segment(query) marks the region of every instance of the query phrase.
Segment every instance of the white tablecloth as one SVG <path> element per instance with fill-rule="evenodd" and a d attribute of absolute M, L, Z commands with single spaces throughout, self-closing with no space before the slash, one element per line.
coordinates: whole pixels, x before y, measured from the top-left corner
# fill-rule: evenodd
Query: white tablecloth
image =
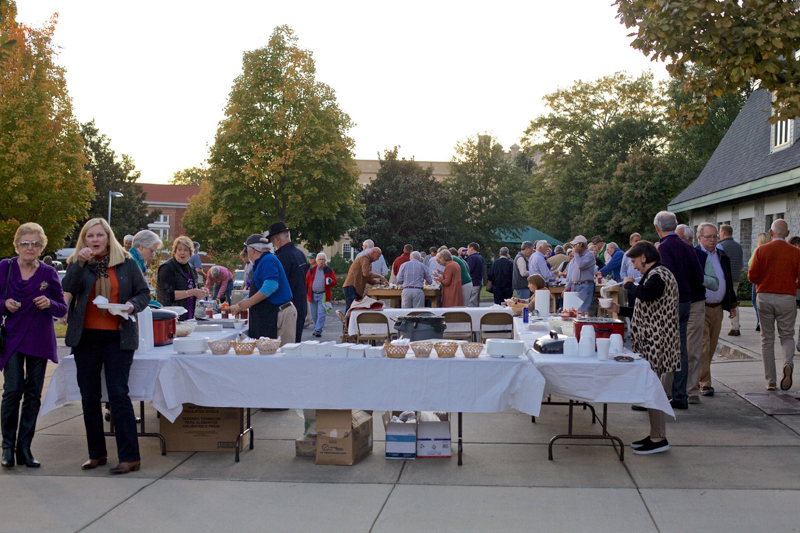
<path fill-rule="evenodd" d="M 590 357 L 568 356 L 561 354 L 541 354 L 532 350 L 528 350 L 533 362 L 546 380 L 545 393 L 577 401 L 597 403 L 617 403 L 636 404 L 659 410 L 674 417 L 674 411 L 670 405 L 660 380 L 652 370 L 649 363 L 641 359 L 630 362 L 618 362 L 613 360 L 599 361 L 596 354 Z M 521 319 L 514 320 L 515 337 L 526 342 L 526 346 L 531 346 L 535 339 L 544 335 L 540 332 L 530 332 L 524 326 Z"/>
<path fill-rule="evenodd" d="M 545 380 L 528 358 L 498 359 L 483 357 L 476 359 L 455 358 L 449 359 L 407 357 L 407 359 L 262 356 L 175 356 L 163 362 L 157 378 L 152 403 L 171 422 L 181 413 L 183 403 L 225 407 L 449 411 L 454 412 L 502 412 L 513 408 L 534 416 L 538 416 L 544 391 Z"/>
<path fill-rule="evenodd" d="M 504 312 L 511 314 L 512 310 L 506 307 L 502 308 L 482 307 L 452 307 L 450 308 L 409 308 L 405 309 L 389 308 L 385 308 L 381 311 L 389 318 L 389 322 L 391 329 L 391 333 L 398 333 L 394 327 L 394 320 L 401 316 L 405 316 L 412 312 L 427 311 L 439 316 L 446 312 L 464 312 L 470 315 L 472 322 L 472 328 L 474 332 L 479 331 L 481 317 L 490 312 Z M 375 312 L 375 310 L 352 310 L 351 317 L 348 327 L 348 335 L 358 335 L 358 329 L 355 318 L 356 315 L 361 312 Z M 379 333 L 383 331 L 380 325 L 363 325 L 364 333 Z M 462 326 L 457 324 L 452 324 L 448 326 L 448 332 L 458 332 L 467 331 L 466 326 Z M 491 327 L 487 326 L 486 330 L 497 329 L 496 327 Z"/>
<path fill-rule="evenodd" d="M 176 354 L 172 345 L 164 345 L 146 353 L 135 352 L 129 379 L 129 395 L 132 401 L 150 401 L 153 397 L 153 389 L 159 369 L 159 364 Z M 41 407 L 39 416 L 43 416 L 49 411 L 75 401 L 82 401 L 77 381 L 77 370 L 73 354 L 69 355 L 59 362 L 51 378 L 49 386 Z M 230 329 L 224 329 L 218 332 L 194 332 L 190 337 L 207 337 L 210 341 L 233 338 L 241 331 Z M 105 377 L 101 373 L 103 396 L 103 401 L 107 399 Z"/>

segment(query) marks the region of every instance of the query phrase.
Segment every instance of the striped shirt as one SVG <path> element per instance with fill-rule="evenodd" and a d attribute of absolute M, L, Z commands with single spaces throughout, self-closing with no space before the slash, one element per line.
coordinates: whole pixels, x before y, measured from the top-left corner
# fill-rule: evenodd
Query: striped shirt
<path fill-rule="evenodd" d="M 423 288 L 425 281 L 429 284 L 432 282 L 431 275 L 426 267 L 419 260 L 411 260 L 401 265 L 396 278 L 397 283 L 407 288 Z"/>

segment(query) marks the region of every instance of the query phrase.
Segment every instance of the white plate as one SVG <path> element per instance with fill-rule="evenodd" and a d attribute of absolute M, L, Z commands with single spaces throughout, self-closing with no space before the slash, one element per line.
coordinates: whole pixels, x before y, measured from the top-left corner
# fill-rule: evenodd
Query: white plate
<path fill-rule="evenodd" d="M 101 303 L 99 304 L 95 304 L 99 309 L 116 310 L 121 310 L 119 311 L 125 310 L 129 308 L 128 304 Z"/>

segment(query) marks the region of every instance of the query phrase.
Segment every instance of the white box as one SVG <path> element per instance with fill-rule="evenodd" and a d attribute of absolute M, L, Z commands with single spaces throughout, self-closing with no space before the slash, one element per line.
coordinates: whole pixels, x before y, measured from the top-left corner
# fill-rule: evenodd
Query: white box
<path fill-rule="evenodd" d="M 347 358 L 365 358 L 365 353 L 367 346 L 362 344 L 356 344 L 348 347 Z"/>
<path fill-rule="evenodd" d="M 331 357 L 336 358 L 343 358 L 347 357 L 349 347 L 356 345 L 352 343 L 342 343 L 340 344 L 335 344 L 331 346 Z"/>
<path fill-rule="evenodd" d="M 382 346 L 367 346 L 365 353 L 366 358 L 378 358 L 385 357 L 385 352 Z"/>
<path fill-rule="evenodd" d="M 332 347 L 336 343 L 333 341 L 328 341 L 324 342 L 320 342 L 317 347 L 317 356 L 326 357 L 331 357 L 331 351 Z"/>
<path fill-rule="evenodd" d="M 386 432 L 385 451 L 385 459 L 415 459 L 417 455 L 416 433 L 417 425 L 414 423 L 404 423 L 390 422 L 392 413 L 387 411 L 383 416 L 383 420 Z"/>
<path fill-rule="evenodd" d="M 312 357 L 317 356 L 317 346 L 319 345 L 319 341 L 302 341 L 301 346 L 300 355 L 304 357 Z"/>
<path fill-rule="evenodd" d="M 417 458 L 448 458 L 452 456 L 451 446 L 450 421 L 428 422 L 418 422 L 417 427 Z"/>
<path fill-rule="evenodd" d="M 288 343 L 279 348 L 288 356 L 299 356 L 301 355 L 300 351 L 301 347 L 301 343 Z"/>

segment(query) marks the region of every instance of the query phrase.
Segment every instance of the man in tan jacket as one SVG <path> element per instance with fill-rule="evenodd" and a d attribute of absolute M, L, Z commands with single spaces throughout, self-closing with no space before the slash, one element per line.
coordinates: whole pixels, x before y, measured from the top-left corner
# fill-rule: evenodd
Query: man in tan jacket
<path fill-rule="evenodd" d="M 372 263 L 381 257 L 382 253 L 381 248 L 373 247 L 366 254 L 359 257 L 352 263 L 343 287 L 346 301 L 346 306 L 345 313 L 348 311 L 352 303 L 363 298 L 366 284 L 374 284 L 378 282 L 387 283 L 385 277 L 372 271 Z"/>

